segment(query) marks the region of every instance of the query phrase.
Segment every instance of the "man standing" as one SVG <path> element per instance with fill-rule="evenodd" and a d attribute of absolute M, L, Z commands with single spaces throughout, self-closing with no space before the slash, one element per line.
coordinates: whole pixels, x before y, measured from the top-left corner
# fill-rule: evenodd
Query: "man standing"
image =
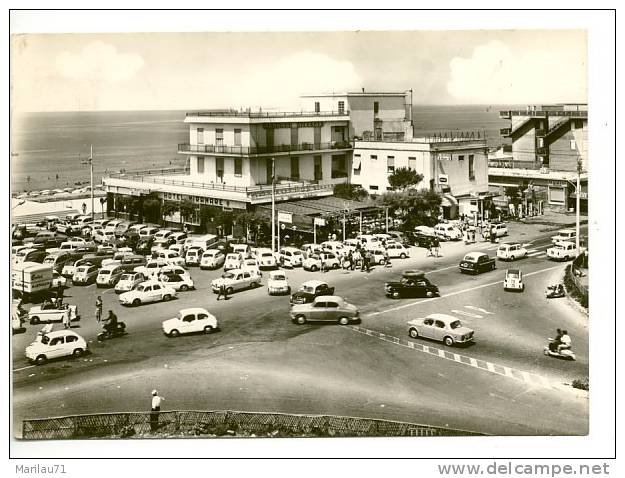
<path fill-rule="evenodd" d="M 158 428 L 159 417 L 161 405 L 161 403 L 164 398 L 159 396 L 157 390 L 153 390 L 152 393 L 151 407 L 150 418 L 150 427 L 152 432 L 155 432 Z"/>
<path fill-rule="evenodd" d="M 98 296 L 96 300 L 95 307 L 96 305 L 96 318 L 98 323 L 101 321 L 102 315 L 103 302 L 101 296 Z"/>

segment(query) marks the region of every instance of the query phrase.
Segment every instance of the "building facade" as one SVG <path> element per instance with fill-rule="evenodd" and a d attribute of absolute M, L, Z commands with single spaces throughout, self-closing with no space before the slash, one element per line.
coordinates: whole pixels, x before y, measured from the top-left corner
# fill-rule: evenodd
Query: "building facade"
<path fill-rule="evenodd" d="M 586 104 L 561 104 L 553 105 L 530 106 L 523 110 L 500 111 L 501 118 L 510 120 L 510 127 L 501 129 L 500 133 L 510 144 L 511 158 L 491 158 L 489 162 L 489 183 L 492 189 L 503 195 L 506 187 L 519 187 L 523 194 L 523 202 L 529 207 L 537 196 L 549 208 L 570 211 L 575 208 L 577 175 L 579 168 L 581 185 L 580 198 L 580 209 L 587 211 L 588 131 L 587 117 L 589 112 Z"/>
<path fill-rule="evenodd" d="M 414 138 L 410 141 L 394 142 L 356 140 L 354 145 L 351 183 L 360 185 L 371 194 L 382 194 L 392 189 L 387 178 L 399 168 L 412 169 L 424 177 L 419 187 L 428 187 L 443 194 L 444 217 L 454 218 L 461 214 L 472 215 L 483 210 L 483 202 L 489 197 L 487 147 L 485 139 L 479 138 L 477 134 L 468 134 L 463 136 L 449 138 L 440 136 Z"/>

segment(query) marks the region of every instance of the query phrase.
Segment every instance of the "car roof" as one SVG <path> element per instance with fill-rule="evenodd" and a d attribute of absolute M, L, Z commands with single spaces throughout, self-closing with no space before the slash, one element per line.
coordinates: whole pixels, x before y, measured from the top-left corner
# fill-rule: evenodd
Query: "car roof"
<path fill-rule="evenodd" d="M 203 308 L 196 307 L 194 308 L 190 308 L 180 309 L 179 312 L 181 315 L 194 314 L 196 315 L 200 313 L 210 314 L 207 310 Z"/>
<path fill-rule="evenodd" d="M 574 233 L 576 232 L 575 229 L 570 229 L 570 228 L 568 229 L 563 229 L 558 231 L 558 234 L 565 233 Z"/>
<path fill-rule="evenodd" d="M 507 269 L 506 272 L 506 274 L 509 274 L 520 275 L 520 269 Z"/>
<path fill-rule="evenodd" d="M 508 242 L 500 244 L 500 247 L 506 246 L 510 247 L 511 246 L 521 246 L 521 244 L 517 242 Z"/>
<path fill-rule="evenodd" d="M 305 286 L 316 287 L 323 284 L 327 284 L 327 282 L 318 280 L 310 280 L 303 283 L 302 282 L 302 286 Z"/>
<path fill-rule="evenodd" d="M 73 331 L 64 329 L 62 330 L 53 331 L 45 333 L 45 335 L 51 338 L 54 338 L 58 336 L 63 336 L 72 335 L 77 337 L 82 338 L 80 335 Z"/>
<path fill-rule="evenodd" d="M 319 296 L 315 298 L 315 302 L 326 301 L 330 301 L 343 302 L 344 300 L 343 298 L 339 296 L 328 295 L 326 296 Z"/>
<path fill-rule="evenodd" d="M 575 243 L 574 243 L 570 241 L 559 241 L 554 245 L 570 245 L 575 246 Z"/>
<path fill-rule="evenodd" d="M 470 258 L 472 259 L 476 259 L 482 256 L 488 256 L 488 254 L 481 252 L 469 252 L 471 253 L 467 253 L 464 257 L 464 259 Z"/>
<path fill-rule="evenodd" d="M 286 278 L 286 272 L 281 270 L 277 270 L 273 271 L 270 271 L 269 276 L 272 277 L 276 276 L 277 275 L 284 275 Z"/>
<path fill-rule="evenodd" d="M 281 250 L 294 252 L 295 251 L 301 252 L 300 250 L 295 247 L 289 246 L 285 246 L 287 247 L 282 247 Z"/>
<path fill-rule="evenodd" d="M 425 276 L 425 272 L 420 270 L 406 270 L 402 272 L 402 276 L 407 277 L 421 277 Z"/>
<path fill-rule="evenodd" d="M 433 313 L 425 317 L 426 319 L 428 318 L 436 320 L 441 320 L 447 322 L 451 322 L 457 320 L 458 320 L 457 317 L 451 315 L 439 313 Z"/>

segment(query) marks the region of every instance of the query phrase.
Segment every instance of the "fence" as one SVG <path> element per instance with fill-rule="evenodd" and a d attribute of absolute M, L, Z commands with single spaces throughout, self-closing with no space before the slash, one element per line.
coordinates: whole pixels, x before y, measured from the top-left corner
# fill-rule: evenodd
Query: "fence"
<path fill-rule="evenodd" d="M 381 437 L 404 436 L 472 436 L 485 434 L 468 431 L 401 422 L 372 419 L 323 415 L 299 415 L 275 413 L 263 413 L 232 411 L 169 411 L 160 413 L 157 431 L 152 433 L 150 423 L 150 412 L 120 413 L 72 416 L 44 419 L 28 420 L 23 421 L 22 438 L 30 440 L 106 438 L 170 436 L 199 435 L 212 435 L 280 437 L 291 436 L 327 437 L 331 436 L 354 437 L 377 436 Z"/>

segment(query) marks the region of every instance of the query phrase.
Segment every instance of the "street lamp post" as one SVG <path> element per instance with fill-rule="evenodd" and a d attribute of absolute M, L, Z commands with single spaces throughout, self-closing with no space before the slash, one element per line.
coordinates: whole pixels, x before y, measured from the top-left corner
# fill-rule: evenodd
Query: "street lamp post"
<path fill-rule="evenodd" d="M 582 166 L 581 159 L 578 155 L 577 166 L 576 191 L 576 250 L 579 255 L 580 251 L 580 210 L 581 182 L 581 170 Z"/>
<path fill-rule="evenodd" d="M 275 211 L 275 165 L 274 158 L 271 158 L 272 175 L 271 177 L 272 183 L 271 206 L 271 213 L 272 235 L 271 245 L 272 249 L 272 253 L 276 251 L 275 247 L 276 237 Z"/>
<path fill-rule="evenodd" d="M 90 145 L 90 155 L 87 161 L 82 162 L 82 164 L 89 164 L 90 168 L 90 188 L 91 208 L 91 219 L 94 220 L 94 195 L 93 172 L 93 162 L 92 149 L 92 145 Z"/>

